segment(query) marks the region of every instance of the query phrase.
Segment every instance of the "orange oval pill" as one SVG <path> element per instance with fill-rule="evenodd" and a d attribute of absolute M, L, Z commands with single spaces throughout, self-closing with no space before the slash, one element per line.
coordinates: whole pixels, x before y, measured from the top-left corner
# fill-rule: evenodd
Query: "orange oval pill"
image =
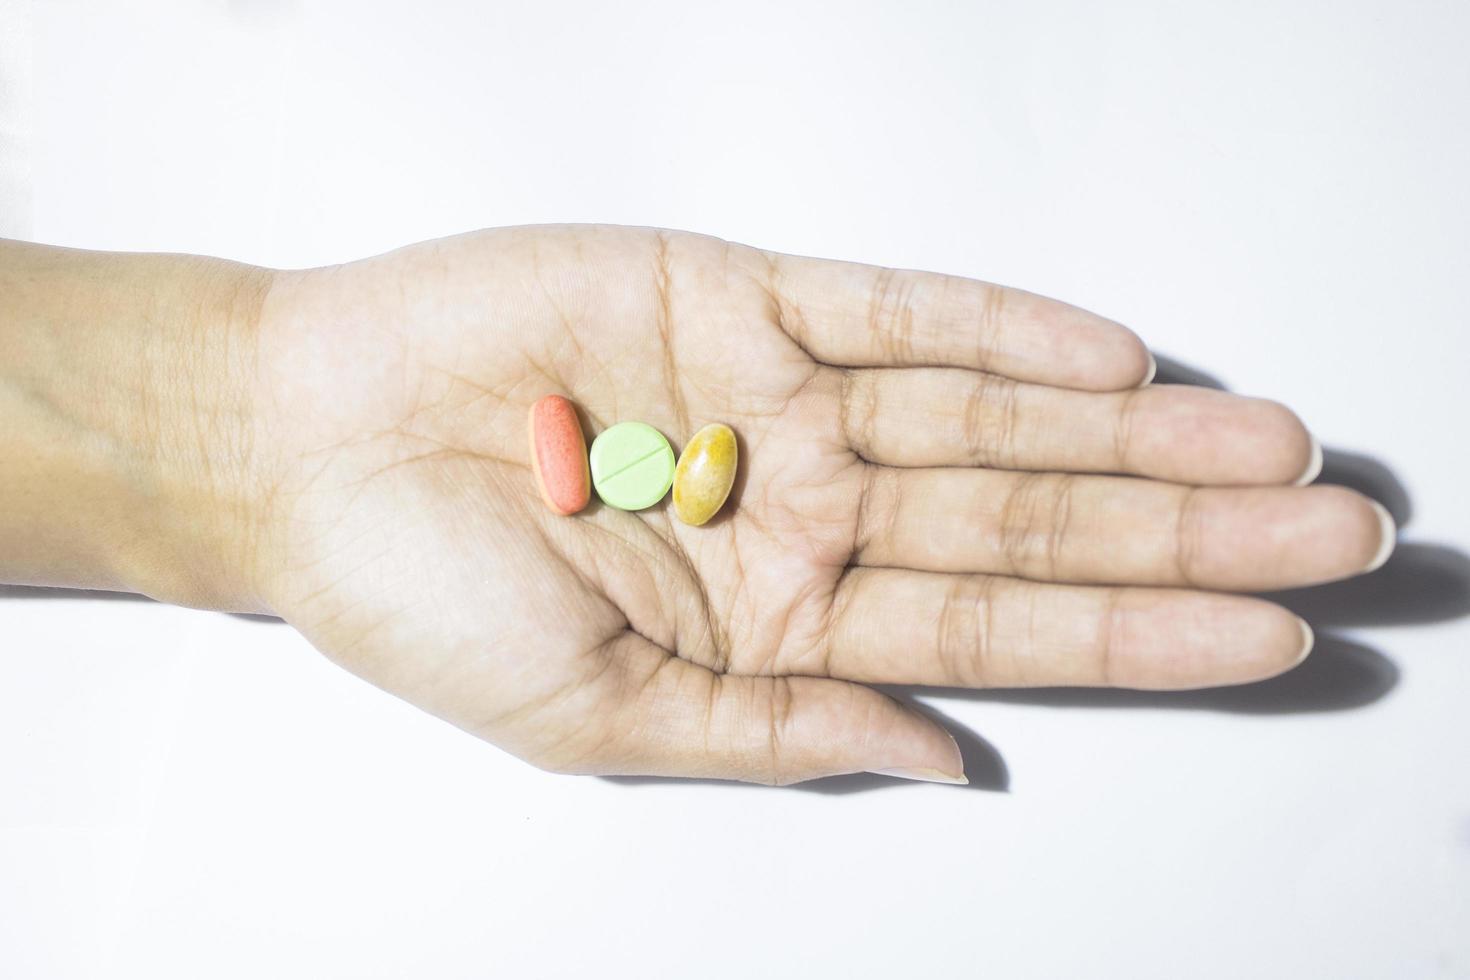
<path fill-rule="evenodd" d="M 555 394 L 545 396 L 532 405 L 529 414 L 529 436 L 532 465 L 542 499 L 551 510 L 560 515 L 574 514 L 585 508 L 590 498 L 590 478 L 586 445 L 575 407 L 568 399 Z"/>

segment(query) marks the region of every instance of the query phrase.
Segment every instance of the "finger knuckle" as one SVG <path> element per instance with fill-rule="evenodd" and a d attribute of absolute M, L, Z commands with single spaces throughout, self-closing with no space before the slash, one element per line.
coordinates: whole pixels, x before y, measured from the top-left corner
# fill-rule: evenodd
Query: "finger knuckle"
<path fill-rule="evenodd" d="M 848 444 L 861 458 L 872 458 L 876 446 L 880 396 L 878 381 L 871 372 L 847 370 L 841 373 L 841 382 L 839 394 L 839 406 L 841 429 Z"/>
<path fill-rule="evenodd" d="M 1013 380 L 989 374 L 980 374 L 975 379 L 965 397 L 961 411 L 963 444 L 971 465 L 1015 468 L 1017 460 L 1020 385 Z"/>
<path fill-rule="evenodd" d="M 988 351 L 995 351 L 1001 347 L 1001 340 L 1008 319 L 1013 316 L 1012 306 L 1015 297 L 1011 290 L 998 286 L 988 284 L 983 287 L 980 320 L 980 328 L 982 335 L 981 349 Z"/>
<path fill-rule="evenodd" d="M 1124 594 L 1120 588 L 1111 588 L 1107 593 L 1102 614 L 1099 618 L 1093 668 L 1093 682 L 1101 686 L 1114 686 L 1120 681 L 1119 670 L 1119 653 L 1127 647 L 1124 641 L 1128 620 L 1128 610 L 1122 599 Z"/>
<path fill-rule="evenodd" d="M 1183 496 L 1176 510 L 1176 517 L 1173 535 L 1173 549 L 1176 577 L 1179 584 L 1193 587 L 1200 579 L 1199 568 L 1203 559 L 1205 527 L 1203 503 L 1198 488 L 1189 486 L 1183 490 Z"/>
<path fill-rule="evenodd" d="M 1115 470 L 1124 471 L 1131 469 L 1131 459 L 1133 455 L 1134 435 L 1140 402 L 1140 398 L 1147 389 L 1135 389 L 1125 393 L 1115 419 L 1113 435 L 1113 463 Z"/>
<path fill-rule="evenodd" d="M 768 754 L 761 781 L 774 785 L 780 785 L 793 781 L 796 777 L 789 759 L 795 739 L 793 730 L 795 713 L 794 708 L 795 701 L 790 680 L 784 677 L 772 677 L 767 682 L 769 693 L 766 699 L 768 731 Z"/>
<path fill-rule="evenodd" d="M 878 271 L 874 277 L 869 299 L 868 319 L 871 333 L 882 346 L 885 360 L 894 363 L 913 363 L 916 314 L 916 293 L 922 279 L 911 272 L 886 268 Z"/>
<path fill-rule="evenodd" d="M 1014 574 L 1042 574 L 1050 578 L 1059 578 L 1063 572 L 1072 516 L 1076 479 L 1072 474 L 1028 473 L 1016 481 L 1003 503 L 1000 522 L 1000 549 Z"/>
<path fill-rule="evenodd" d="M 852 552 L 854 557 L 876 559 L 888 557 L 880 553 L 894 540 L 894 529 L 899 522 L 903 505 L 901 472 L 895 468 L 864 465 L 863 486 L 859 494 L 858 508 Z"/>
<path fill-rule="evenodd" d="M 991 600 L 993 581 L 990 577 L 957 576 L 945 595 L 936 627 L 937 634 L 935 647 L 939 675 L 957 686 L 978 686 L 989 673 L 989 666 L 994 653 Z"/>

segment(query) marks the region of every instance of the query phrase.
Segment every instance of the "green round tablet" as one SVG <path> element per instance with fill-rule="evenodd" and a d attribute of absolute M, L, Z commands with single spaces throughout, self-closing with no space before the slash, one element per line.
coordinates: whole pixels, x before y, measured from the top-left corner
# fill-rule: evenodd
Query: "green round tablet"
<path fill-rule="evenodd" d="M 631 421 L 617 423 L 597 436 L 590 449 L 590 465 L 592 481 L 598 495 L 607 505 L 624 510 L 639 510 L 656 504 L 671 487 L 675 470 L 675 457 L 667 440 L 654 428 L 644 423 Z"/>

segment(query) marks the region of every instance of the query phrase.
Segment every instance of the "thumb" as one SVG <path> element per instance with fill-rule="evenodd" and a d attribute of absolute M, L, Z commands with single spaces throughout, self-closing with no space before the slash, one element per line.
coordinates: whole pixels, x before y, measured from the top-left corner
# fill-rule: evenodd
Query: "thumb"
<path fill-rule="evenodd" d="M 601 742 L 576 768 L 606 774 L 638 774 L 722 778 L 784 785 L 825 776 L 867 771 L 904 778 L 964 784 L 963 761 L 955 740 L 933 720 L 869 687 L 825 678 L 722 675 L 674 656 L 630 631 L 608 646 L 615 663 L 609 668 L 625 675 L 611 689 L 625 692 L 611 710 L 622 717 L 602 730 L 622 733 Z"/>

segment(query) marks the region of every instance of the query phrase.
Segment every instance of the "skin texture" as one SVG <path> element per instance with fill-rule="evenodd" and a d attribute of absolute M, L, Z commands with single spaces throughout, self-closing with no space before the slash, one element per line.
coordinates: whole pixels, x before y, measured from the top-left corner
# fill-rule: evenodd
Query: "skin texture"
<path fill-rule="evenodd" d="M 239 407 L 202 426 L 186 404 L 153 430 L 189 432 L 226 492 L 192 493 L 185 449 L 165 485 L 208 516 L 208 499 L 227 499 L 229 520 L 201 518 L 181 539 L 215 560 L 184 575 L 167 562 L 139 563 L 113 543 L 109 587 L 129 587 L 195 604 L 258 609 L 281 615 L 338 664 L 541 767 L 558 771 L 695 775 L 781 783 L 862 769 L 959 780 L 961 757 L 942 728 L 863 682 L 979 686 L 1086 684 L 1168 689 L 1250 681 L 1291 668 L 1310 645 L 1304 624 L 1274 604 L 1225 592 L 1302 585 L 1361 573 L 1384 559 L 1393 534 L 1376 505 L 1343 487 L 1291 486 L 1313 468 L 1315 444 L 1296 416 L 1277 404 L 1202 389 L 1146 385 L 1152 358 L 1124 327 L 1060 303 L 970 280 L 782 256 L 691 234 L 608 227 L 498 229 L 416 246 L 334 268 L 267 274 L 241 268 L 226 306 L 224 354 L 181 358 L 213 376 Z M 598 504 L 569 519 L 546 510 L 531 472 L 525 427 L 529 405 L 549 392 L 567 396 L 583 410 L 589 438 L 618 420 L 645 420 L 681 446 L 704 423 L 719 419 L 740 434 L 740 467 L 729 505 L 704 528 L 679 523 L 669 501 L 633 514 Z M 39 571 L 0 567 L 12 579 L 99 583 L 82 552 Z"/>

